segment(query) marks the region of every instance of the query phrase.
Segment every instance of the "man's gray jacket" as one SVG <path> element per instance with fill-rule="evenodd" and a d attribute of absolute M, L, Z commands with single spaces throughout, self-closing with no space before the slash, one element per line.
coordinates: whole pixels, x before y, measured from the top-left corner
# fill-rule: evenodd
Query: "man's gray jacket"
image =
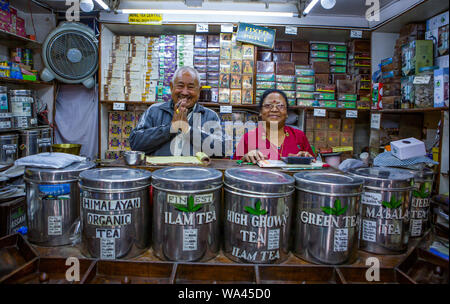
<path fill-rule="evenodd" d="M 149 107 L 142 116 L 136 127 L 131 133 L 129 138 L 131 149 L 137 151 L 144 151 L 147 155 L 160 156 L 171 156 L 171 142 L 177 135 L 177 133 L 171 133 L 171 125 L 174 112 L 173 107 L 173 100 L 169 102 L 157 103 Z M 189 155 L 194 155 L 193 151 L 197 152 L 200 150 L 198 136 L 195 141 L 193 135 L 201 136 L 201 144 L 210 136 L 210 132 L 215 135 L 208 140 L 215 138 L 215 143 L 220 145 L 221 154 L 214 156 L 223 156 L 223 138 L 221 134 L 221 130 L 216 129 L 213 131 L 204 129 L 205 123 L 210 122 L 207 126 L 213 124 L 212 122 L 216 122 L 215 125 L 220 128 L 220 119 L 217 113 L 196 103 L 191 116 L 188 121 L 190 128 L 190 151 Z M 194 127 L 194 118 L 199 117 L 199 113 L 201 116 L 201 124 L 198 122 Z M 193 143 L 197 143 L 194 150 Z M 210 147 L 215 147 L 212 143 Z M 212 156 L 209 152 L 208 155 Z"/>

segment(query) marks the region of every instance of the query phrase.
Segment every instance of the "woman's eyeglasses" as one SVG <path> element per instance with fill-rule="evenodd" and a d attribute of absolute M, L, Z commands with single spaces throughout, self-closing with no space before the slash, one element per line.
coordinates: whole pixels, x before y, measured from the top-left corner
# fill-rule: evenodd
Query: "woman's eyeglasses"
<path fill-rule="evenodd" d="M 285 110 L 286 108 L 286 106 L 282 104 L 263 104 L 262 107 L 266 110 L 271 110 L 274 106 L 280 111 Z"/>

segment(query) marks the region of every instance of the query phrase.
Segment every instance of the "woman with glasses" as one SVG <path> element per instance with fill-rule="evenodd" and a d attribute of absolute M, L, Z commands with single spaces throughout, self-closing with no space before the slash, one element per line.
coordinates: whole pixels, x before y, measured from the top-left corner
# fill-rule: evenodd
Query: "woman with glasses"
<path fill-rule="evenodd" d="M 286 94 L 279 90 L 266 90 L 262 96 L 259 103 L 260 109 L 260 121 L 257 128 L 244 134 L 239 143 L 236 149 L 234 157 L 237 159 L 243 159 L 249 162 L 256 163 L 260 160 L 266 159 L 279 160 L 283 157 L 290 156 L 303 156 L 314 157 L 308 140 L 303 132 L 299 130 L 285 125 L 287 116 L 288 104 Z"/>

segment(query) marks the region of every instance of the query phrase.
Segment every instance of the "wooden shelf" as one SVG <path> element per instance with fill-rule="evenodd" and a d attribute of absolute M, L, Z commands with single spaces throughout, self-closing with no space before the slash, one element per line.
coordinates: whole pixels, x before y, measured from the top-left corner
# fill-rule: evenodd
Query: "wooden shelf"
<path fill-rule="evenodd" d="M 415 113 L 430 112 L 447 111 L 450 109 L 447 107 L 439 107 L 435 108 L 422 108 L 402 109 L 391 109 L 375 110 L 371 110 L 371 112 L 378 113 L 391 113 L 395 114 L 395 113 L 399 114 L 410 113 Z"/>
<path fill-rule="evenodd" d="M 35 81 L 24 80 L 9 78 L 4 78 L 0 77 L 0 83 L 6 83 L 18 85 L 22 85 L 39 86 L 53 86 L 54 84 L 54 82 Z"/>
<path fill-rule="evenodd" d="M 10 47 L 16 47 L 34 49 L 40 49 L 42 48 L 42 44 L 34 40 L 29 39 L 0 29 L 0 36 L 1 42 L 0 44 L 3 45 Z"/>

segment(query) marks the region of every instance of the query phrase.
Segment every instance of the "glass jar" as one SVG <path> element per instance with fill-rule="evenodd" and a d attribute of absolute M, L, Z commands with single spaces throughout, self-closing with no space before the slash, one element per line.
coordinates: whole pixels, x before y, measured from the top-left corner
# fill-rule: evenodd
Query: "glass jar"
<path fill-rule="evenodd" d="M 434 106 L 434 70 L 438 67 L 423 67 L 419 69 L 419 73 L 414 77 L 414 106 L 417 108 L 429 108 Z"/>
<path fill-rule="evenodd" d="M 36 113 L 34 107 L 34 92 L 30 90 L 10 90 L 9 93 L 11 107 L 12 121 L 12 128 L 27 128 L 32 127 L 37 125 Z"/>
<path fill-rule="evenodd" d="M 211 86 L 202 86 L 201 89 L 199 99 L 200 102 L 212 102 L 212 97 Z"/>

